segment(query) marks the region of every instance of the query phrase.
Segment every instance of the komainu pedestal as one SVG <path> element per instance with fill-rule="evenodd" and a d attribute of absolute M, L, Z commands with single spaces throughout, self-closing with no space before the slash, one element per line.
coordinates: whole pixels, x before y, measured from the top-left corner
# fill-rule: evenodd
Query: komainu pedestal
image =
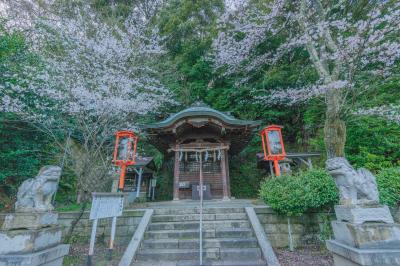
<path fill-rule="evenodd" d="M 0 233 L 0 266 L 39 266 L 37 265 L 56 266 L 62 266 L 63 257 L 69 253 L 69 245 L 61 244 L 61 229 L 57 224 L 58 214 L 52 211 L 51 199 L 57 187 L 61 171 L 60 167 L 52 166 L 47 166 L 42 168 L 36 178 L 26 180 L 19 188 L 17 196 L 17 201 L 15 205 L 15 213 L 11 213 L 6 216 Z"/>
<path fill-rule="evenodd" d="M 361 265 L 382 266 L 391 266 L 400 265 L 400 225 L 395 223 L 391 214 L 387 206 L 378 204 L 379 200 L 379 196 L 376 184 L 375 178 L 368 170 L 364 169 L 354 170 L 345 158 L 337 158 L 329 159 L 326 164 L 326 168 L 334 178 L 340 194 L 340 205 L 335 206 L 335 211 L 337 220 L 332 222 L 332 227 L 334 235 L 334 240 L 327 240 L 327 247 L 333 254 L 335 266 L 357 266 Z"/>

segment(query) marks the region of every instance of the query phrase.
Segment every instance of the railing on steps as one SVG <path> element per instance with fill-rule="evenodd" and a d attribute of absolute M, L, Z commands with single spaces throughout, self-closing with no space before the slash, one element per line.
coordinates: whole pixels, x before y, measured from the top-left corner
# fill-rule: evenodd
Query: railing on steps
<path fill-rule="evenodd" d="M 148 226 L 154 211 L 153 209 L 147 209 L 144 214 L 133 236 L 122 257 L 118 265 L 121 266 L 128 266 L 132 264 L 134 258 L 135 258 L 136 254 L 139 249 L 142 239 L 143 241 L 144 234 Z"/>
<path fill-rule="evenodd" d="M 255 212 L 253 207 L 245 207 L 246 212 L 249 220 L 257 239 L 260 248 L 262 252 L 263 256 L 266 261 L 268 266 L 278 266 L 280 265 L 271 244 L 268 239 L 262 226 Z"/>

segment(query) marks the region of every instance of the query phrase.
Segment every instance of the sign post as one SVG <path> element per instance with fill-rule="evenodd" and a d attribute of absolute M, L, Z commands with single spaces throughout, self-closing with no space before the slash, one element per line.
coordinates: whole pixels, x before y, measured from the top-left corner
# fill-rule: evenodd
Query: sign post
<path fill-rule="evenodd" d="M 124 198 L 124 194 L 120 193 L 103 193 L 96 192 L 92 193 L 92 203 L 89 220 L 93 220 L 89 249 L 87 263 L 88 266 L 92 266 L 92 258 L 94 253 L 94 249 L 95 241 L 98 219 L 107 218 L 112 218 L 111 234 L 110 238 L 109 247 L 109 259 L 112 260 L 112 254 L 114 243 L 115 234 L 117 217 L 122 215 Z"/>

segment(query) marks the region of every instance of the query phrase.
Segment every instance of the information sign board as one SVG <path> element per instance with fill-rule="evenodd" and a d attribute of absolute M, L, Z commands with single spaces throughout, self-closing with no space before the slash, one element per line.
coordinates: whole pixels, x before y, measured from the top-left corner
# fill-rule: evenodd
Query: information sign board
<path fill-rule="evenodd" d="M 95 192 L 97 193 L 92 193 L 93 198 L 92 203 L 90 214 L 90 220 L 97 219 L 113 217 L 117 217 L 122 215 L 123 207 L 124 197 L 122 193 L 101 193 Z"/>
<path fill-rule="evenodd" d="M 97 227 L 98 219 L 105 218 L 112 218 L 111 233 L 110 237 L 109 252 L 109 260 L 113 259 L 112 258 L 112 253 L 114 242 L 115 233 L 116 229 L 117 217 L 122 215 L 124 198 L 124 193 L 107 193 L 96 192 L 92 193 L 92 204 L 89 218 L 93 221 L 87 262 L 87 266 L 92 266 L 92 257 L 94 253 L 94 247 Z"/>

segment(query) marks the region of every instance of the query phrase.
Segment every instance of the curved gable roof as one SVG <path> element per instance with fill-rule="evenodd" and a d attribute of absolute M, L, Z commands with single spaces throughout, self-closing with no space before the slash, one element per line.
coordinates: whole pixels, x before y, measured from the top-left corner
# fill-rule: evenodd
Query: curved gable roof
<path fill-rule="evenodd" d="M 163 121 L 156 123 L 147 125 L 146 128 L 151 129 L 156 129 L 169 127 L 178 121 L 184 118 L 189 117 L 213 117 L 218 119 L 227 124 L 235 126 L 250 126 L 255 127 L 260 125 L 261 123 L 260 121 L 256 121 L 244 120 L 237 119 L 232 116 L 214 109 L 207 106 L 192 106 L 177 113 L 172 115 Z"/>

